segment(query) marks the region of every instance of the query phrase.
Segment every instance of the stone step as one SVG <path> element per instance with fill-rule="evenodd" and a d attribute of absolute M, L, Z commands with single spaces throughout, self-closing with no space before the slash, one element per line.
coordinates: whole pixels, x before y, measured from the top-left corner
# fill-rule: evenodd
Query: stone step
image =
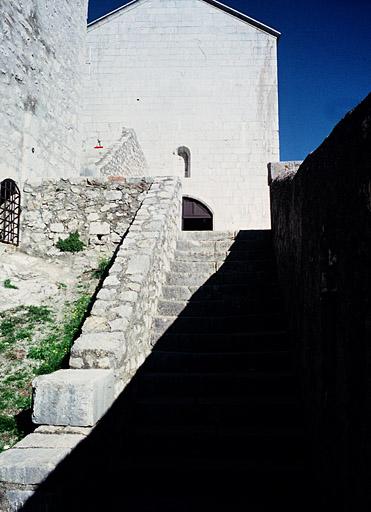
<path fill-rule="evenodd" d="M 145 371 L 153 372 L 158 371 L 162 373 L 171 372 L 187 373 L 190 372 L 209 372 L 213 373 L 222 372 L 239 372 L 270 371 L 275 372 L 288 371 L 292 370 L 292 355 L 290 351 L 260 352 L 223 352 L 217 353 L 209 352 L 205 353 L 199 352 L 198 353 L 174 351 L 175 352 L 155 350 L 147 360 L 144 366 Z"/>
<path fill-rule="evenodd" d="M 234 240 L 237 234 L 237 231 L 181 231 L 178 235 L 178 240 L 185 240 L 206 241 L 217 241 Z"/>
<path fill-rule="evenodd" d="M 158 309 L 157 314 L 160 316 L 177 316 L 182 315 L 196 317 L 218 315 L 227 316 L 228 314 L 239 315 L 257 313 L 263 313 L 267 311 L 272 311 L 283 314 L 282 307 L 282 301 L 278 298 L 274 298 L 268 297 L 261 299 L 242 298 L 240 299 L 232 297 L 224 299 L 212 299 L 206 298 L 203 301 L 199 293 L 199 296 L 190 301 L 160 300 L 158 304 Z"/>
<path fill-rule="evenodd" d="M 155 350 L 186 351 L 198 353 L 215 351 L 216 352 L 249 352 L 273 352 L 291 349 L 292 342 L 287 332 L 285 330 L 272 332 L 263 331 L 246 334 L 233 333 L 221 334 L 197 334 L 165 333 L 155 346 Z M 155 343 L 156 334 L 153 334 L 153 343 Z"/>
<path fill-rule="evenodd" d="M 173 316 L 169 317 L 163 316 L 159 316 L 155 317 L 153 327 L 158 335 L 162 335 L 166 333 L 187 333 L 191 334 L 200 333 L 204 333 L 208 334 L 213 333 L 217 334 L 259 332 L 259 330 L 269 330 L 273 331 L 283 329 L 287 327 L 287 320 L 283 315 L 271 313 L 252 314 L 237 316 L 213 316 L 195 317 L 183 315 L 179 317 Z"/>
<path fill-rule="evenodd" d="M 249 241 L 260 240 L 271 240 L 272 238 L 271 230 L 240 230 L 238 231 L 181 231 L 178 235 L 178 240 L 188 240 L 207 241 L 214 240 L 212 241 L 235 240 L 245 240 Z"/>
<path fill-rule="evenodd" d="M 182 251 L 205 252 L 221 253 L 241 251 L 252 255 L 255 254 L 263 254 L 263 252 L 272 251 L 272 244 L 270 240 L 221 240 L 217 241 L 207 240 L 190 240 L 182 239 L 177 241 L 177 250 Z"/>
<path fill-rule="evenodd" d="M 230 272 L 259 272 L 264 271 L 271 272 L 275 271 L 275 265 L 272 260 L 244 261 L 224 261 L 220 260 L 210 261 L 199 261 L 181 260 L 175 259 L 171 265 L 171 272 L 179 273 L 183 272 L 190 273 L 204 274 L 208 273 L 211 275 L 217 272 L 219 273 Z"/>
<path fill-rule="evenodd" d="M 273 254 L 266 250 L 246 250 L 220 251 L 205 249 L 201 249 L 197 250 L 193 249 L 189 250 L 176 250 L 174 256 L 174 261 L 199 262 L 205 261 L 208 262 L 222 262 L 229 261 L 227 262 L 237 261 L 239 262 L 260 263 L 261 261 L 270 262 L 275 265 Z"/>
<path fill-rule="evenodd" d="M 216 272 L 218 268 L 216 262 L 212 261 L 195 262 L 193 261 L 180 261 L 176 260 L 171 263 L 171 270 L 169 271 L 176 273 L 180 273 L 184 272 L 194 274 L 207 274 L 210 276 Z"/>
<path fill-rule="evenodd" d="M 236 299 L 240 298 L 248 300 L 264 300 L 267 296 L 273 300 L 281 298 L 279 289 L 277 283 L 261 284 L 263 283 L 253 283 L 242 285 L 241 283 L 233 284 L 211 284 L 207 283 L 201 286 L 177 285 L 164 285 L 162 288 L 162 296 L 164 300 L 187 301 L 191 299 L 194 300 L 222 300 L 230 298 Z"/>
<path fill-rule="evenodd" d="M 248 428 L 244 426 L 224 426 L 216 424 L 209 426 L 199 426 L 201 425 L 158 427 L 143 424 L 134 427 L 131 432 L 131 449 L 134 456 L 138 446 L 147 457 L 190 458 L 206 458 L 210 461 L 228 459 L 232 456 L 236 461 L 248 458 L 250 463 L 254 462 L 271 461 L 284 459 L 286 463 L 296 463 L 301 460 L 306 452 L 305 436 L 301 429 L 285 428 Z"/>
<path fill-rule="evenodd" d="M 284 504 L 283 508 L 285 512 L 308 512 L 319 509 L 308 494 L 308 480 L 302 463 L 285 464 L 285 459 L 269 462 L 254 462 L 235 460 L 232 455 L 222 461 L 193 457 L 181 461 L 177 458 L 154 457 L 150 458 L 141 453 L 127 462 L 123 461 L 122 474 L 117 475 L 117 484 L 114 488 L 119 488 L 123 478 L 126 483 L 122 501 L 125 506 L 124 510 L 147 512 L 157 511 L 166 512 L 226 512 L 230 511 L 269 512 L 280 508 L 277 504 Z M 144 490 L 142 482 L 147 483 Z"/>
<path fill-rule="evenodd" d="M 262 285 L 268 282 L 273 284 L 277 282 L 277 278 L 274 271 L 246 272 L 219 272 L 215 274 L 201 273 L 172 272 L 167 275 L 166 282 L 167 285 L 185 286 L 201 286 L 207 284 L 214 284 L 212 285 L 221 284 L 257 284 Z"/>
<path fill-rule="evenodd" d="M 219 426 L 236 425 L 250 427 L 273 425 L 277 428 L 290 427 L 296 427 L 302 424 L 304 413 L 298 400 L 285 397 L 261 397 L 257 399 L 250 397 L 233 397 L 229 399 L 214 397 L 207 399 L 196 400 L 192 398 L 183 397 L 183 399 L 164 397 L 153 397 L 152 400 L 138 400 L 133 407 L 133 421 L 137 424 L 160 426 L 178 425 L 189 426 L 196 425 L 209 426 Z"/>
<path fill-rule="evenodd" d="M 274 373 L 268 372 L 253 372 L 248 374 L 230 373 L 190 373 L 186 374 L 172 373 L 147 373 L 141 369 L 137 379 L 132 382 L 132 391 L 135 399 L 158 397 L 192 397 L 197 400 L 212 396 L 223 397 L 234 397 L 238 396 L 253 397 L 271 397 L 285 396 L 295 398 L 299 396 L 300 389 L 297 379 L 289 372 Z"/>

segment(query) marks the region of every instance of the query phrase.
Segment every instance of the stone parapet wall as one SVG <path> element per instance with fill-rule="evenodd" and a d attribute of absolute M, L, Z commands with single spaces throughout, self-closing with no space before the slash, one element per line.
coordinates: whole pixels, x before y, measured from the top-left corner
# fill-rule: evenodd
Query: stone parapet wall
<path fill-rule="evenodd" d="M 144 178 L 114 180 L 114 181 L 84 178 L 42 180 L 38 182 L 26 182 L 23 192 L 21 223 L 21 250 L 30 254 L 43 257 L 48 255 L 53 257 L 63 254 L 55 247 L 59 238 L 66 239 L 71 232 L 78 231 L 83 242 L 88 250 L 101 251 L 111 254 L 130 225 L 144 198 L 153 180 Z"/>
<path fill-rule="evenodd" d="M 70 369 L 58 371 L 35 379 L 33 419 L 35 423 L 43 425 L 11 449 L 0 456 L 0 512 L 18 511 L 40 485 L 86 436 L 115 400 L 152 350 L 151 329 L 167 271 L 174 256 L 180 223 L 181 207 L 181 184 L 177 178 L 155 178 L 126 235 L 121 242 L 88 317 L 83 326 L 81 335 L 76 341 L 71 351 Z M 46 503 L 53 500 L 53 496 L 45 496 Z"/>
<path fill-rule="evenodd" d="M 162 287 L 174 253 L 180 222 L 181 189 L 179 180 L 175 178 L 156 178 L 141 207 L 137 214 L 128 234 L 119 249 L 108 276 L 105 280 L 89 317 L 83 326 L 82 335 L 76 342 L 72 350 L 70 364 L 71 368 L 89 368 L 114 369 L 117 379 L 117 390 L 121 390 L 151 351 L 151 329 Z"/>
<path fill-rule="evenodd" d="M 102 177 L 107 176 L 139 177 L 148 175 L 148 165 L 144 154 L 133 129 L 128 129 L 123 127 L 120 138 L 108 149 L 92 149 L 97 140 L 90 140 L 86 142 L 91 144 L 91 149 L 87 150 L 85 160 L 82 166 L 81 175 Z"/>
<path fill-rule="evenodd" d="M 55 2 L 40 0 L 17 0 L 16 2 L 3 0 L 1 4 L 0 31 L 1 35 L 0 70 L 0 96 L 2 100 L 2 107 L 0 113 L 0 179 L 12 178 L 22 185 L 27 178 L 78 176 L 80 168 L 81 142 L 80 118 L 82 99 L 82 75 L 85 53 L 87 7 L 88 0 L 59 0 Z"/>
<path fill-rule="evenodd" d="M 314 441 L 312 451 L 316 470 L 321 479 L 329 505 L 343 511 L 370 510 L 368 491 L 371 472 L 371 399 L 370 377 L 371 371 L 371 303 L 370 299 L 371 273 L 371 94 L 354 110 L 347 115 L 318 149 L 307 158 L 295 174 L 296 162 L 291 167 L 284 164 L 271 183 L 272 228 L 279 273 L 295 342 Z"/>

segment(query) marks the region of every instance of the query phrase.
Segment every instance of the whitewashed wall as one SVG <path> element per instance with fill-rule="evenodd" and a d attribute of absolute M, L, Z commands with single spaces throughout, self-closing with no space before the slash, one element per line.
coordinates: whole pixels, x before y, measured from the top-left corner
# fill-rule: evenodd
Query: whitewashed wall
<path fill-rule="evenodd" d="M 184 161 L 175 153 L 179 146 L 189 146 L 192 156 L 191 178 L 182 180 L 184 194 L 200 199 L 207 204 L 214 213 L 215 229 L 238 228 L 264 228 L 269 226 L 269 199 L 266 168 L 269 161 L 279 160 L 277 79 L 277 38 L 224 12 L 200 0 L 142 0 L 89 27 L 84 117 L 87 152 L 100 139 L 105 146 L 119 138 L 122 124 L 135 130 L 149 165 L 151 175 L 183 175 Z"/>
<path fill-rule="evenodd" d="M 1 15 L 0 20 L 0 96 L 1 100 L 0 117 L 0 179 L 10 177 L 22 183 L 26 178 L 71 176 L 79 174 L 81 151 L 81 128 L 79 128 L 79 115 L 81 108 L 81 78 L 85 55 L 87 0 L 0 0 Z"/>

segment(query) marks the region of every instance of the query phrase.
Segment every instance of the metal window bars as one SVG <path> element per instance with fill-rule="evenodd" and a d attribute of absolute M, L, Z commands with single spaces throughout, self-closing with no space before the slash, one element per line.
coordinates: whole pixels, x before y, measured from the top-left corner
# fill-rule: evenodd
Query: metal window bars
<path fill-rule="evenodd" d="M 17 246 L 19 245 L 20 219 L 21 208 L 20 205 L 20 192 L 16 183 L 11 179 L 5 179 L 0 184 L 0 242 L 10 244 Z"/>

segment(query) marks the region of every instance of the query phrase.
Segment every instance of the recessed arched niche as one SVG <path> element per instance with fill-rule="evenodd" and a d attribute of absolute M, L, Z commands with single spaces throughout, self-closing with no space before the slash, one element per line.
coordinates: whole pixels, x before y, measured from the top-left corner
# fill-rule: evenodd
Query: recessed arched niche
<path fill-rule="evenodd" d="M 184 146 L 182 146 L 178 148 L 177 153 L 184 161 L 184 177 L 186 178 L 190 178 L 191 176 L 191 154 L 190 149 Z"/>

